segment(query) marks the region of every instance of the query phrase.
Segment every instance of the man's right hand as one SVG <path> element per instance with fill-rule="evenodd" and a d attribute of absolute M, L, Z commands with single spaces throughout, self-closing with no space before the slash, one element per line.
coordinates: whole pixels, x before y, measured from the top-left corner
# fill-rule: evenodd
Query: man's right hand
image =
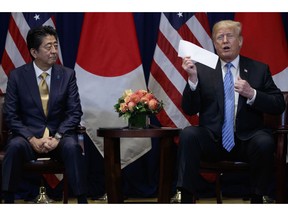
<path fill-rule="evenodd" d="M 41 138 L 39 139 L 33 136 L 33 137 L 29 139 L 29 141 L 32 147 L 36 152 L 41 154 L 46 153 L 48 153 L 48 151 L 45 147 L 44 145 L 45 141 L 44 139 L 46 138 Z"/>
<path fill-rule="evenodd" d="M 195 64 L 193 62 L 190 57 L 185 57 L 184 59 L 183 57 L 182 64 L 182 68 L 187 72 L 189 76 L 189 80 L 193 82 L 194 83 L 196 83 L 198 81 L 197 72 L 197 68 Z"/>

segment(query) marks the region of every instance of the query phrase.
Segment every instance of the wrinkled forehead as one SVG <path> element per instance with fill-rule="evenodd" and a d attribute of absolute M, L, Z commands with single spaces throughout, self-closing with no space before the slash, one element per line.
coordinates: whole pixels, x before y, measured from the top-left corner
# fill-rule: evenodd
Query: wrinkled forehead
<path fill-rule="evenodd" d="M 216 29 L 214 35 L 215 33 L 215 36 L 223 34 L 230 34 L 228 33 L 232 34 L 236 34 L 237 32 L 235 28 L 226 26 L 221 26 L 223 27 L 218 27 L 220 28 Z"/>

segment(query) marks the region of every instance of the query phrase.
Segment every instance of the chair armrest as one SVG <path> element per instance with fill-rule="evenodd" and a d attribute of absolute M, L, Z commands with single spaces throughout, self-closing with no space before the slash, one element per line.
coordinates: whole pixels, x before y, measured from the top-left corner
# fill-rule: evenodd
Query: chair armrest
<path fill-rule="evenodd" d="M 285 166 L 286 162 L 287 148 L 287 144 L 288 126 L 286 125 L 284 126 L 282 126 L 274 130 L 273 129 L 274 138 L 275 136 L 276 148 L 275 155 L 276 163 L 277 163 L 282 166 Z"/>
<path fill-rule="evenodd" d="M 279 125 L 278 127 L 274 129 L 275 133 L 279 133 L 277 132 L 282 133 L 287 133 L 288 131 L 288 125 Z"/>
<path fill-rule="evenodd" d="M 86 132 L 86 127 L 81 125 L 78 125 L 76 129 L 76 132 L 81 134 L 85 134 Z"/>
<path fill-rule="evenodd" d="M 84 138 L 84 134 L 86 133 L 86 127 L 82 126 L 83 125 L 78 125 L 76 131 L 78 135 L 78 142 L 82 149 L 82 155 L 85 155 Z"/>

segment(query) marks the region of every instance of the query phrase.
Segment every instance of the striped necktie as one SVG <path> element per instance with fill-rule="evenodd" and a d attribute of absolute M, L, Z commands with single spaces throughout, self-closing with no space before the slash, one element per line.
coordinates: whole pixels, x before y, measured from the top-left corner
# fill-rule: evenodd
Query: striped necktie
<path fill-rule="evenodd" d="M 43 110 L 46 116 L 47 116 L 48 112 L 48 108 L 49 92 L 48 86 L 46 80 L 47 75 L 48 77 L 48 73 L 44 72 L 40 75 L 41 79 L 41 80 L 39 84 L 39 88 L 42 104 Z M 47 127 L 46 127 L 44 132 L 43 137 L 49 137 L 49 131 Z"/>
<path fill-rule="evenodd" d="M 234 98 L 234 87 L 233 76 L 231 71 L 231 67 L 233 67 L 232 63 L 227 63 L 226 66 L 227 67 L 227 71 L 224 78 L 224 123 L 222 129 L 222 143 L 224 148 L 229 152 L 231 151 L 235 144 L 234 139 L 234 105 L 235 107 Z"/>

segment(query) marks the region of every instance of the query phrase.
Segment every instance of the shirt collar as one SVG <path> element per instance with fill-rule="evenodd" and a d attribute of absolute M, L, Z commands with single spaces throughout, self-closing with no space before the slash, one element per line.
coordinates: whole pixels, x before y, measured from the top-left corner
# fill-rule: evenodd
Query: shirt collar
<path fill-rule="evenodd" d="M 36 65 L 34 61 L 33 60 L 33 65 L 35 70 L 36 76 L 37 77 L 39 77 L 43 72 L 43 70 L 42 70 Z M 51 67 L 46 71 L 44 72 L 49 73 L 47 74 L 51 76 L 51 73 L 52 67 Z"/>
<path fill-rule="evenodd" d="M 239 55 L 231 62 L 234 68 L 238 71 L 239 66 L 239 62 L 240 56 Z M 222 70 L 223 70 L 225 66 L 228 62 L 226 62 L 221 59 L 220 58 L 221 66 Z"/>

